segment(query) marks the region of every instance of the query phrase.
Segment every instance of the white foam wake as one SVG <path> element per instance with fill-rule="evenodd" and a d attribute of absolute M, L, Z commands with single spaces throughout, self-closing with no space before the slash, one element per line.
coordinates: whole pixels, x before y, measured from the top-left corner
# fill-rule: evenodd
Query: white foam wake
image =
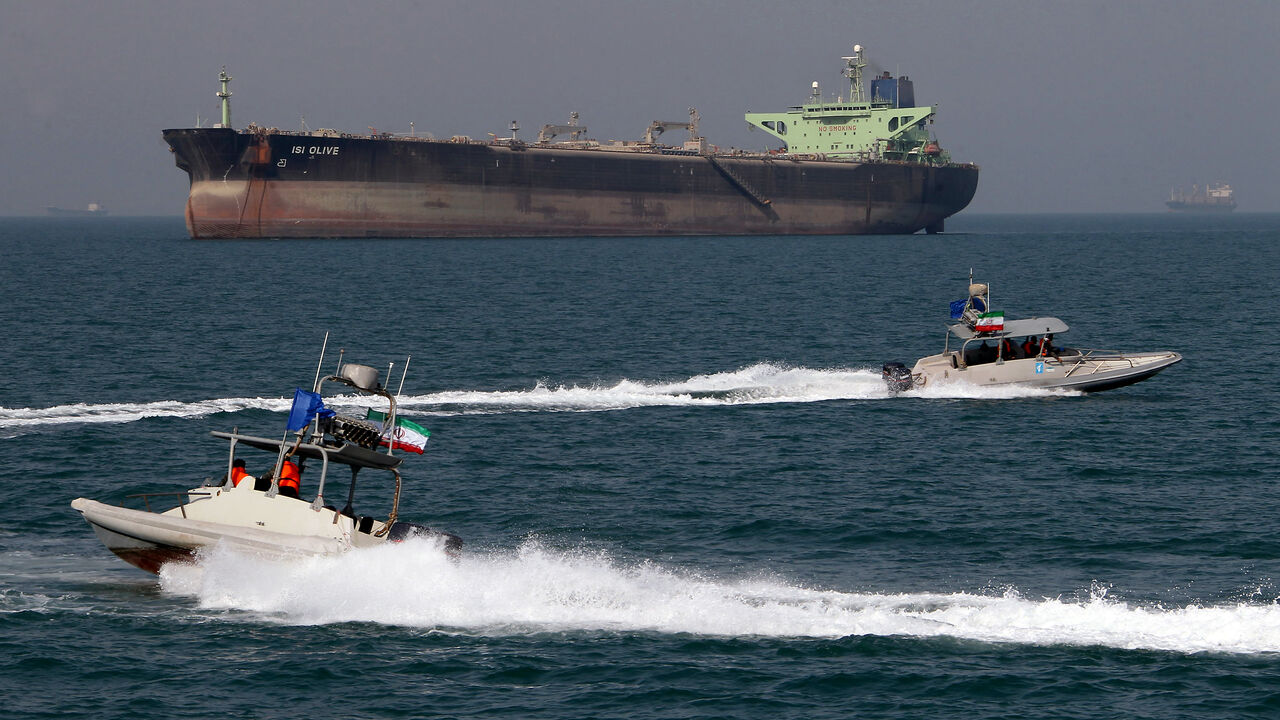
<path fill-rule="evenodd" d="M 553 411 L 590 412 L 654 406 L 693 406 L 714 407 L 774 403 L 797 403 L 842 400 L 887 400 L 895 397 L 937 399 L 1011 399 L 1052 395 L 1051 391 L 1015 386 L 987 388 L 960 383 L 935 385 L 895 396 L 883 384 L 878 370 L 850 368 L 823 369 L 793 368 L 761 362 L 735 371 L 699 375 L 675 382 L 648 382 L 628 379 L 590 385 L 548 385 L 542 382 L 529 389 L 502 391 L 476 390 L 453 390 L 399 397 L 400 410 L 431 415 Z M 215 413 L 258 409 L 284 413 L 290 408 L 291 398 L 254 398 L 215 399 L 189 402 L 163 401 L 144 403 L 72 404 L 43 408 L 0 408 L 0 435 L 18 433 L 45 426 L 69 424 L 125 423 L 155 417 L 197 418 Z M 341 410 L 348 397 L 325 398 L 327 403 Z"/>
<path fill-rule="evenodd" d="M 548 385 L 541 382 L 529 389 L 506 391 L 448 391 L 400 398 L 402 407 L 422 409 L 461 406 L 472 412 L 553 411 L 599 411 L 654 406 L 723 406 L 752 404 L 884 399 L 891 396 L 877 371 L 845 368 L 829 369 L 796 368 L 760 363 L 734 371 L 698 375 L 674 382 L 648 382 L 628 379 L 590 385 Z"/>
<path fill-rule="evenodd" d="M 421 541 L 325 558 L 270 563 L 215 549 L 196 566 L 167 566 L 160 577 L 164 591 L 193 597 L 206 609 L 247 611 L 251 617 L 293 624 L 368 622 L 495 636 L 567 631 L 679 633 L 723 637 L 810 637 L 881 636 L 950 637 L 986 642 L 1049 645 L 1088 645 L 1181 652 L 1280 653 L 1280 607 L 1275 604 L 1173 607 L 1143 606 L 1114 601 L 1097 592 L 1087 601 L 1024 598 L 1013 592 L 995 596 L 960 593 L 873 594 L 804 588 L 776 578 L 713 579 L 644 562 L 626 565 L 600 553 L 551 551 L 532 541 L 513 553 L 467 554 L 459 561 L 449 561 L 439 547 Z"/>
<path fill-rule="evenodd" d="M 0 408 L 0 428 L 26 428 L 38 426 L 83 423 L 95 424 L 126 423 L 148 418 L 163 417 L 194 418 L 220 412 L 236 412 L 251 409 L 262 409 L 285 412 L 290 408 L 291 398 L 228 398 L 188 402 L 170 400 L 145 403 L 71 404 L 42 408 L 20 408 L 16 409 Z"/>

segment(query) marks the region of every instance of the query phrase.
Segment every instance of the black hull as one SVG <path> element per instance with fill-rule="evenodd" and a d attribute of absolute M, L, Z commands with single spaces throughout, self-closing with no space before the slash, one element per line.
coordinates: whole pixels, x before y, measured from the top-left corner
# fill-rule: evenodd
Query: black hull
<path fill-rule="evenodd" d="M 864 163 L 785 159 L 759 155 L 695 155 L 361 137 L 326 137 L 242 132 L 226 129 L 177 129 L 163 131 L 178 166 L 190 174 L 191 188 L 186 210 L 188 229 L 195 238 L 270 237 L 401 237 L 904 234 L 941 226 L 942 220 L 967 206 L 975 193 L 978 175 L 977 166 L 882 162 Z"/>

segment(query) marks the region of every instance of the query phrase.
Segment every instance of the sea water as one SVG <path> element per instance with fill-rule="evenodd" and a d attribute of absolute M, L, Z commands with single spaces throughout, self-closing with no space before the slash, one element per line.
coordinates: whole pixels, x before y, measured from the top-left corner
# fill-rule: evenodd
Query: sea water
<path fill-rule="evenodd" d="M 1280 493 L 1277 489 L 1280 215 L 958 216 L 944 235 L 900 237 L 244 241 L 191 242 L 177 219 L 0 219 L 3 367 L 0 382 L 0 469 L 8 512 L 0 526 L 0 696 L 15 717 L 914 718 L 918 717 L 1280 717 Z M 226 448 L 209 430 L 281 434 L 294 386 L 310 386 L 327 331 L 326 372 L 343 359 L 379 367 L 406 415 L 433 432 L 425 454 L 405 460 L 401 517 L 455 532 L 467 542 L 458 561 L 427 540 L 328 558 L 269 561 L 220 549 L 151 577 L 111 556 L 68 502 L 185 489 L 221 473 Z M 890 395 L 878 367 L 940 351 L 950 301 L 964 297 L 971 269 L 1010 317 L 1052 313 L 1073 327 L 1059 342 L 1108 349 L 1180 351 L 1186 360 L 1141 384 L 1097 394 L 947 386 Z M 363 485 L 360 510 L 385 515 L 391 489 Z M 329 404 L 356 412 L 355 400 L 337 393 Z"/>

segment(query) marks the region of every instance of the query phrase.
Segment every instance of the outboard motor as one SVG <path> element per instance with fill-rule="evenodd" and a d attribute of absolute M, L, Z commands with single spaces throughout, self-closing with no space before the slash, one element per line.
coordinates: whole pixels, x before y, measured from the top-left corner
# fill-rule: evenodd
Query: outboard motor
<path fill-rule="evenodd" d="M 461 553 L 463 542 L 461 538 L 452 534 L 415 523 L 402 521 L 396 521 L 392 525 L 388 534 L 388 542 L 399 543 L 412 538 L 420 538 L 435 539 L 443 542 L 446 555 L 456 559 Z"/>
<path fill-rule="evenodd" d="M 911 372 L 903 363 L 897 362 L 888 362 L 883 365 L 882 373 L 882 377 L 890 391 L 895 393 L 902 392 L 912 389 L 914 382 Z"/>

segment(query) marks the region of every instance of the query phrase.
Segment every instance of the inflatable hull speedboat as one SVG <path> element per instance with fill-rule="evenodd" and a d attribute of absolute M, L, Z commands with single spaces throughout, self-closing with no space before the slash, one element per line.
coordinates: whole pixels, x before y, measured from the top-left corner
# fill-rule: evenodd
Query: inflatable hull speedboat
<path fill-rule="evenodd" d="M 1183 359 L 1180 353 L 1169 351 L 1131 353 L 1059 347 L 1055 337 L 1070 330 L 1065 322 L 1055 317 L 1035 317 L 1005 321 L 1004 311 L 993 311 L 988 284 L 973 283 L 971 275 L 968 298 L 951 303 L 952 319 L 959 321 L 948 326 L 943 352 L 919 359 L 910 372 L 909 383 L 904 368 L 900 363 L 885 363 L 883 377 L 890 390 L 894 392 L 952 382 L 959 382 L 980 386 L 1015 385 L 1094 392 L 1126 386 L 1146 379 Z"/>
<path fill-rule="evenodd" d="M 917 386 L 927 386 L 945 382 L 965 382 L 980 386 L 1020 384 L 1036 387 L 1094 392 L 1126 386 L 1146 379 L 1181 360 L 1181 354 L 1172 351 L 1127 354 L 1072 350 L 1055 357 L 1032 357 L 973 364 L 963 362 L 958 351 L 926 357 L 918 361 L 911 372 Z"/>
<path fill-rule="evenodd" d="M 218 545 L 263 556 L 329 555 L 419 537 L 438 540 L 451 557 L 459 553 L 463 542 L 456 536 L 397 519 L 402 486 L 399 467 L 403 459 L 391 450 L 411 448 L 420 453 L 425 436 L 418 440 L 404 429 L 408 425 L 425 435 L 421 426 L 396 419 L 395 398 L 377 382 L 377 371 L 369 366 L 347 364 L 341 367 L 341 374 L 318 379 L 312 392 L 297 390 L 287 427 L 296 437 L 270 438 L 215 431 L 212 436 L 229 441 L 224 480 L 185 491 L 134 496 L 146 509 L 133 509 L 79 497 L 72 502 L 107 548 L 128 563 L 154 574 L 166 563 L 191 560 L 200 550 Z M 389 412 L 372 411 L 364 419 L 339 415 L 324 407 L 319 390 L 326 381 L 336 381 L 365 394 L 379 396 L 388 402 Z M 391 482 L 391 512 L 382 520 L 352 510 L 357 499 L 357 477 L 363 469 Z M 266 451 L 265 472 L 257 478 L 247 472 L 245 460 L 236 453 L 244 448 Z M 162 512 L 152 512 L 153 501 L 179 499 L 175 506 Z M 341 510 L 326 501 L 326 490 L 346 500 Z M 329 473 L 333 466 L 342 466 L 348 473 Z"/>

